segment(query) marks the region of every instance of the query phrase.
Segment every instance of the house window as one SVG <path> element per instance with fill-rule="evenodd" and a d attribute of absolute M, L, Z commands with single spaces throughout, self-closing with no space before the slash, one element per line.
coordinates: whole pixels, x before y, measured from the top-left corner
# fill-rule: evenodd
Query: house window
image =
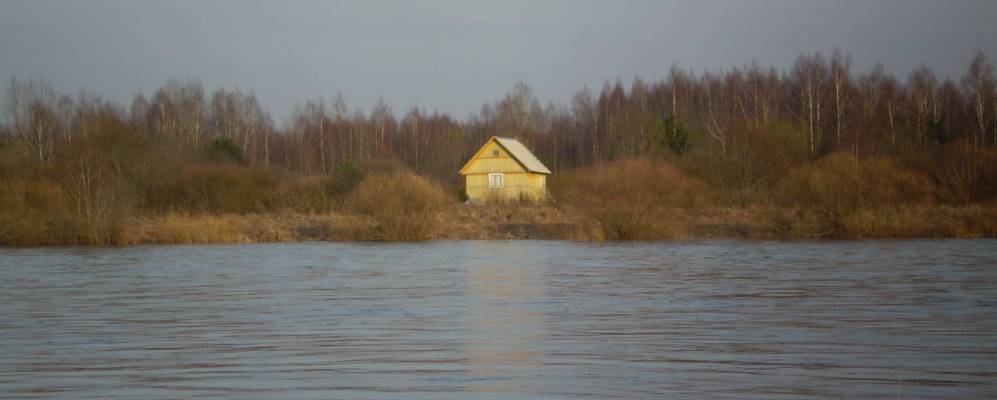
<path fill-rule="evenodd" d="M 504 188 L 504 173 L 489 173 L 489 188 Z"/>
<path fill-rule="evenodd" d="M 493 150 L 492 155 L 494 157 L 498 157 L 500 154 L 498 150 Z"/>

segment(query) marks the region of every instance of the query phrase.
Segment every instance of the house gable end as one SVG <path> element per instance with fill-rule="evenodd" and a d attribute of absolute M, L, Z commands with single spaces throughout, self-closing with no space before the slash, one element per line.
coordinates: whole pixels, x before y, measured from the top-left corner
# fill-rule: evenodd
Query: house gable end
<path fill-rule="evenodd" d="M 493 173 L 497 172 L 508 173 L 525 173 L 529 172 L 525 165 L 498 141 L 492 138 L 482 146 L 468 162 L 460 170 L 460 175 Z"/>
<path fill-rule="evenodd" d="M 521 172 L 547 174 L 551 173 L 524 145 L 513 139 L 496 137 L 492 137 L 480 148 L 460 170 L 460 175 L 466 175 L 474 173 L 499 172 Z M 518 168 L 513 168 L 512 163 L 505 165 L 498 165 L 494 162 L 481 162 L 485 160 L 495 161 L 496 158 L 507 158 L 513 161 Z M 495 151 L 499 152 L 499 156 L 494 155 Z"/>

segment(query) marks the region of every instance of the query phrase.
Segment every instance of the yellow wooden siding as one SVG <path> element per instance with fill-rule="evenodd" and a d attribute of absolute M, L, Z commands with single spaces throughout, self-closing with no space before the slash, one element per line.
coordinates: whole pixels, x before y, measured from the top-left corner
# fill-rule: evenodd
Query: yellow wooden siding
<path fill-rule="evenodd" d="M 495 173 L 500 172 L 504 173 L 527 172 L 518 162 L 499 145 L 493 141 L 489 141 L 485 146 L 484 151 L 479 152 L 479 157 L 472 159 L 463 173 L 468 174 Z M 494 155 L 497 150 L 498 156 Z"/>
<path fill-rule="evenodd" d="M 534 200 L 543 199 L 546 195 L 546 175 L 522 172 L 503 173 L 504 188 L 489 188 L 489 173 L 471 174 L 466 175 L 466 193 L 470 199 L 479 200 L 503 199 L 512 200 L 523 198 Z"/>
<path fill-rule="evenodd" d="M 466 193 L 469 199 L 483 201 L 494 199 L 517 200 L 523 198 L 534 200 L 540 200 L 546 198 L 546 175 L 538 173 L 529 172 L 514 158 L 494 140 L 490 140 L 465 167 L 461 172 L 465 175 L 466 185 Z M 503 173 L 504 188 L 489 188 L 489 177 L 490 173 Z"/>

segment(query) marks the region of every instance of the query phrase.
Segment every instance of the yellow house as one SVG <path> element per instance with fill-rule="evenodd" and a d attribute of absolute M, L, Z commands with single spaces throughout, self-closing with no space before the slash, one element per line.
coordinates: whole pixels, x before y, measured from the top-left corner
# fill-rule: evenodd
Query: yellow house
<path fill-rule="evenodd" d="M 546 179 L 551 172 L 542 162 L 521 143 L 515 139 L 500 137 L 491 137 L 460 170 L 460 174 L 466 177 L 466 193 L 470 201 L 486 201 L 492 199 L 516 200 L 520 199 L 541 200 L 547 196 Z"/>

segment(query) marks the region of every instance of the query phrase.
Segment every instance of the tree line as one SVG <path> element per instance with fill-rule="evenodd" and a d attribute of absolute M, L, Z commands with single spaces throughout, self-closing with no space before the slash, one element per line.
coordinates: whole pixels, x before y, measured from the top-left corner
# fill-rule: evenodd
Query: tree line
<path fill-rule="evenodd" d="M 170 80 L 151 95 L 137 94 L 127 108 L 88 92 L 73 96 L 58 93 L 49 81 L 11 78 L 6 92 L 0 136 L 6 146 L 23 145 L 38 164 L 65 163 L 96 130 L 112 128 L 173 157 L 197 163 L 221 139 L 238 147 L 240 162 L 248 166 L 282 170 L 303 175 L 328 174 L 344 162 L 362 163 L 375 160 L 396 160 L 419 172 L 456 183 L 459 166 L 492 134 L 518 137 L 556 172 L 618 158 L 658 157 L 671 160 L 722 188 L 748 190 L 775 178 L 781 168 L 808 163 L 833 152 L 849 152 L 856 156 L 912 157 L 958 142 L 978 152 L 997 145 L 997 97 L 993 65 L 978 51 L 960 79 L 939 78 L 929 67 L 921 67 L 900 79 L 878 64 L 869 71 L 853 71 L 850 56 L 835 50 L 828 58 L 820 53 L 802 53 L 791 68 L 781 71 L 755 64 L 697 73 L 673 66 L 662 80 L 648 81 L 637 77 L 626 87 L 620 80 L 604 83 L 598 94 L 584 87 L 566 103 L 541 104 L 529 86 L 518 82 L 510 93 L 463 120 L 416 106 L 398 115 L 383 99 L 369 110 L 351 108 L 341 94 L 333 99 L 311 99 L 295 107 L 287 121 L 278 125 L 251 92 L 221 89 L 208 94 L 198 80 Z"/>

